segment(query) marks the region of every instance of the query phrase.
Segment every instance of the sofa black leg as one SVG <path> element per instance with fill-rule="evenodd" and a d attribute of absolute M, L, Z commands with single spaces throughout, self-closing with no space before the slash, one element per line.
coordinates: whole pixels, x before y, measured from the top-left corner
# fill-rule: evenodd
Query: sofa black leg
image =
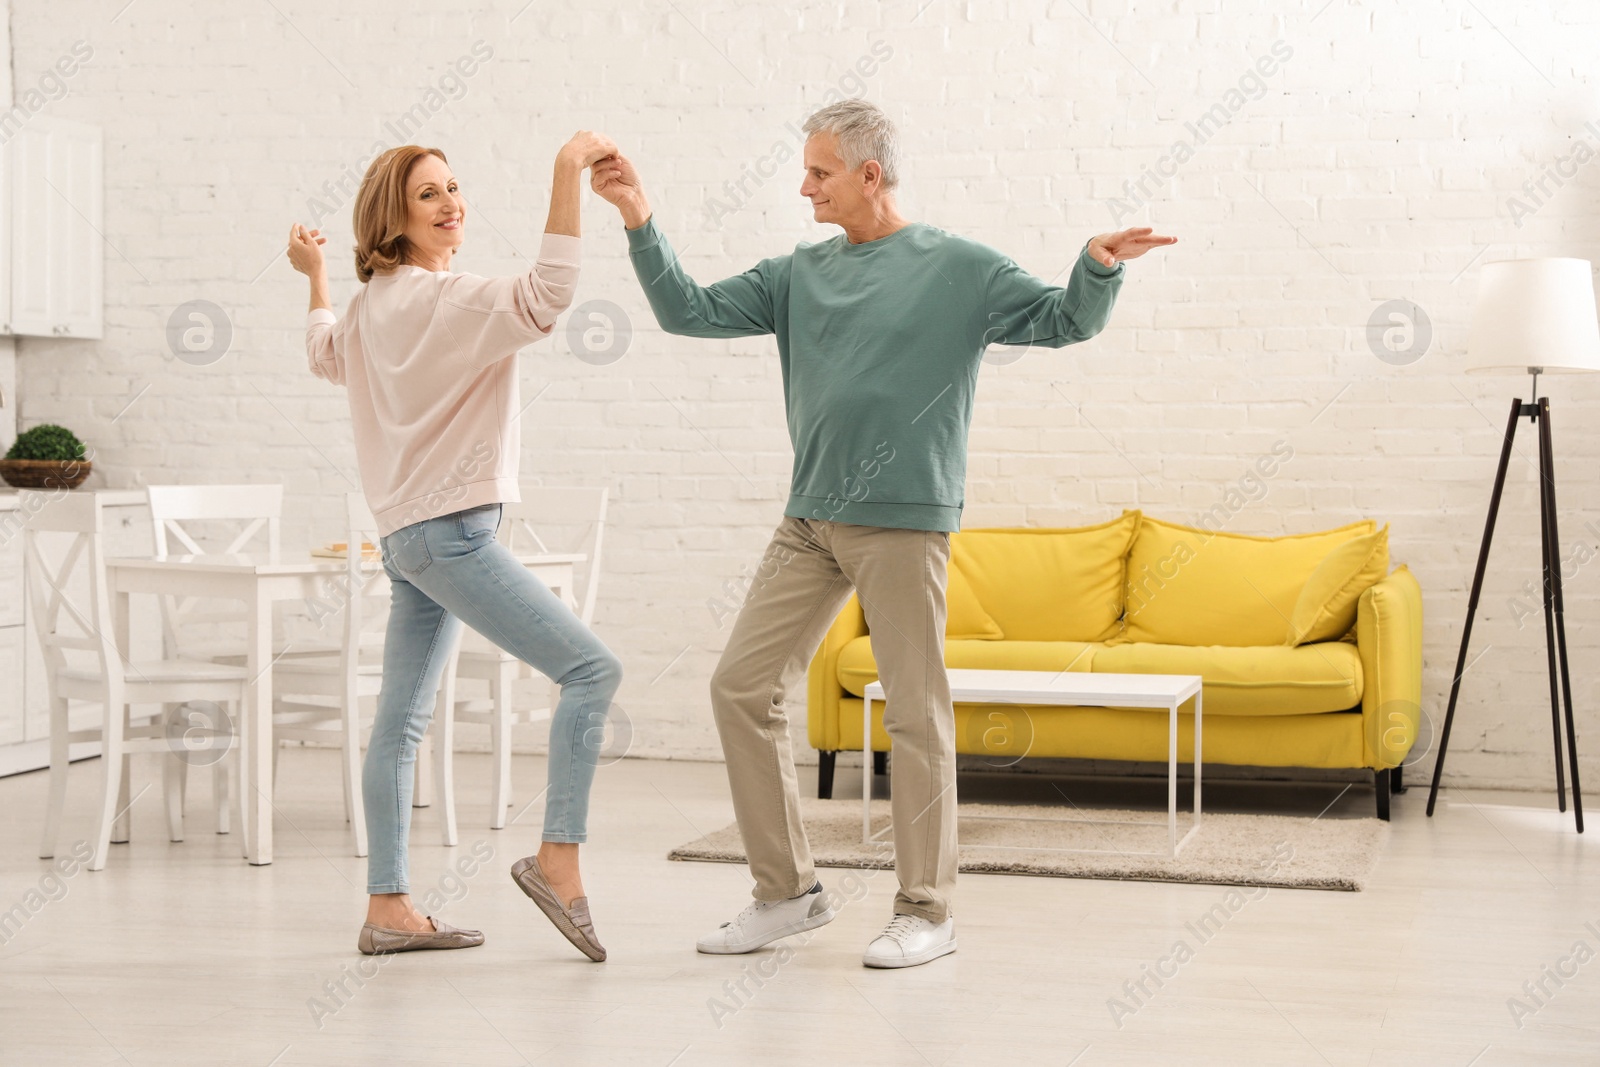
<path fill-rule="evenodd" d="M 1391 773 L 1389 769 L 1375 770 L 1375 788 L 1377 804 L 1377 817 L 1384 821 L 1390 821 Z"/>
<path fill-rule="evenodd" d="M 1396 794 L 1402 794 L 1407 791 L 1407 787 L 1403 784 L 1402 777 L 1403 766 L 1395 766 L 1391 772 L 1391 793 Z"/>
<path fill-rule="evenodd" d="M 887 752 L 874 751 L 873 756 L 873 772 L 875 775 L 882 776 L 887 774 Z"/>
<path fill-rule="evenodd" d="M 831 751 L 819 751 L 818 776 L 818 799 L 831 799 L 833 785 L 836 752 Z"/>

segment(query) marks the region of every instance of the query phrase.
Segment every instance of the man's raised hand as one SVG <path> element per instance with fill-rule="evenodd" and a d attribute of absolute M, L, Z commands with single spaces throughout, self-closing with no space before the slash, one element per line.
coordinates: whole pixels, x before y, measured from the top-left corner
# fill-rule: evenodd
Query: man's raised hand
<path fill-rule="evenodd" d="M 1091 257 L 1106 267 L 1114 267 L 1118 262 L 1137 258 L 1154 248 L 1177 243 L 1178 237 L 1155 235 L 1150 227 L 1138 227 L 1112 233 L 1098 235 L 1089 241 L 1088 250 Z"/>
<path fill-rule="evenodd" d="M 650 211 L 638 172 L 630 160 L 619 152 L 596 163 L 591 169 L 591 187 L 594 192 L 620 210 L 627 228 L 635 229 L 649 219 Z"/>

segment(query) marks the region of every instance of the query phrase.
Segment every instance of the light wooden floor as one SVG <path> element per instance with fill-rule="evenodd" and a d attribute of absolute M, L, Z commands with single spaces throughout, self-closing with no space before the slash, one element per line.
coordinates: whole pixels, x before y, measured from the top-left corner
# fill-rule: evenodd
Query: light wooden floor
<path fill-rule="evenodd" d="M 963 877 L 956 911 L 961 951 L 925 967 L 892 973 L 864 970 L 860 952 L 888 917 L 895 883 L 888 873 L 865 879 L 864 896 L 794 953 L 715 958 L 696 954 L 693 940 L 746 903 L 749 882 L 741 867 L 666 862 L 667 849 L 732 820 L 721 765 L 628 760 L 599 772 L 585 879 L 611 961 L 593 966 L 566 945 L 508 879 L 509 864 L 537 846 L 538 806 L 504 832 L 486 830 L 486 756 L 460 755 L 461 846 L 442 849 L 432 812 L 416 813 L 412 867 L 414 892 L 435 888 L 456 898 L 439 913 L 488 935 L 482 949 L 370 959 L 355 953 L 366 862 L 348 855 L 333 752 L 289 750 L 282 757 L 275 864 L 248 868 L 233 838 L 211 834 L 204 807 L 209 775 L 195 776 L 186 843 L 164 840 L 158 784 L 134 806 L 134 843 L 116 847 L 105 872 L 80 872 L 33 912 L 47 864 L 34 858 L 46 782 L 43 773 L 0 779 L 0 910 L 21 904 L 29 917 L 0 944 L 0 1063 L 29 1065 L 585 1064 L 1335 1064 L 1600 1064 L 1600 960 L 1587 959 L 1519 1028 L 1506 1002 L 1583 942 L 1600 954 L 1600 825 L 1580 840 L 1555 814 L 1547 794 L 1447 793 L 1435 820 L 1423 817 L 1424 788 L 1396 797 L 1396 820 L 1375 885 L 1362 894 L 1275 890 L 1241 908 L 1204 944 L 1184 926 L 1224 900 L 1221 887 L 973 875 Z M 1319 812 L 1342 787 L 1207 783 L 1208 808 Z M 1164 804 L 1164 784 L 1056 780 L 1077 803 Z M 76 765 L 66 841 L 88 835 L 96 764 Z M 1124 992 L 1182 938 L 1194 954 L 1138 1004 Z M 1049 783 L 964 778 L 963 795 L 1040 800 Z M 1369 815 L 1371 788 L 1356 786 L 1324 818 Z M 492 850 L 492 859 L 471 877 L 450 881 L 445 865 Z M 542 760 L 518 758 L 519 782 L 542 784 Z M 859 772 L 840 768 L 837 796 L 859 795 Z M 135 762 L 136 788 L 155 777 L 154 759 Z M 1112 997 L 1136 1010 L 1114 1021 Z M 823 870 L 824 882 L 838 886 L 847 872 Z M 342 980 L 348 992 L 332 998 L 324 984 Z"/>

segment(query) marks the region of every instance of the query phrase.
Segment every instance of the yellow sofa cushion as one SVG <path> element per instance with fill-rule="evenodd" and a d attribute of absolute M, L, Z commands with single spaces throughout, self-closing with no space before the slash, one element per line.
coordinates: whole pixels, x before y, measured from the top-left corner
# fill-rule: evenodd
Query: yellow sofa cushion
<path fill-rule="evenodd" d="M 979 669 L 1039 670 L 1090 672 L 1096 651 L 1105 647 L 1096 643 L 1074 642 L 947 640 L 945 648 L 945 661 L 948 668 Z M 865 687 L 879 678 L 868 635 L 852 639 L 840 651 L 838 661 L 838 681 L 848 693 L 858 697 L 863 696 Z"/>
<path fill-rule="evenodd" d="M 951 536 L 952 559 L 969 581 L 976 598 L 1005 634 L 1006 641 L 1104 641 L 1119 633 L 1128 550 L 1140 517 L 1139 511 L 1126 511 L 1121 517 L 1095 526 L 1075 528 L 970 529 Z"/>
<path fill-rule="evenodd" d="M 1195 674 L 1204 677 L 1204 711 L 1213 715 L 1279 716 L 1344 711 L 1361 704 L 1364 675 L 1356 646 L 1338 641 L 1297 646 L 1273 645 L 1247 648 L 1219 646 L 1202 647 L 1131 643 L 1005 641 L 946 641 L 945 663 L 949 668 L 1070 671 L 1078 672 Z M 852 696 L 861 697 L 866 686 L 879 678 L 868 636 L 852 639 L 838 654 L 838 682 Z"/>
<path fill-rule="evenodd" d="M 1275 645 L 1254 647 L 1194 646 L 1146 643 L 1124 643 L 1107 646 L 1093 653 L 1093 670 L 1097 673 L 1147 673 L 1200 675 L 1203 679 L 1203 715 L 1207 719 L 1214 715 L 1270 717 L 1344 711 L 1361 704 L 1364 678 L 1359 652 L 1353 644 L 1335 641 L 1297 646 Z"/>
<path fill-rule="evenodd" d="M 1254 646 L 1283 645 L 1286 625 L 1303 586 L 1330 550 L 1376 528 L 1370 519 L 1326 531 L 1282 537 L 1266 537 L 1219 532 L 1143 518 L 1134 537 L 1127 565 L 1125 640 L 1136 642 L 1196 646 Z M 979 588 L 979 595 L 993 613 L 998 608 Z M 1009 634 L 1011 629 L 1003 614 L 995 614 Z"/>
<path fill-rule="evenodd" d="M 986 611 L 974 592 L 970 583 L 953 558 L 947 568 L 947 586 L 946 595 L 947 615 L 946 634 L 947 640 L 1001 640 L 1005 634 L 990 614 Z"/>
<path fill-rule="evenodd" d="M 1356 623 L 1358 601 L 1362 593 L 1387 575 L 1389 565 L 1388 528 L 1386 524 L 1382 529 L 1356 537 L 1333 548 L 1312 573 L 1302 589 L 1291 613 L 1285 644 L 1295 645 L 1341 639 Z"/>

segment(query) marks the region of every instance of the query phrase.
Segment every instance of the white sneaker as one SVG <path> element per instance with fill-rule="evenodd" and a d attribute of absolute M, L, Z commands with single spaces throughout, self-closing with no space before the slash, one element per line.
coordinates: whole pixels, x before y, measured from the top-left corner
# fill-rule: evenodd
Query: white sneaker
<path fill-rule="evenodd" d="M 952 917 L 938 924 L 917 916 L 896 914 L 880 935 L 869 944 L 863 958 L 863 964 L 868 967 L 893 968 L 917 966 L 957 950 Z"/>
<path fill-rule="evenodd" d="M 776 902 L 753 901 L 732 922 L 725 922 L 716 930 L 698 940 L 698 952 L 712 954 L 739 954 L 751 952 L 776 940 L 825 925 L 836 916 L 819 883 L 800 897 Z"/>

